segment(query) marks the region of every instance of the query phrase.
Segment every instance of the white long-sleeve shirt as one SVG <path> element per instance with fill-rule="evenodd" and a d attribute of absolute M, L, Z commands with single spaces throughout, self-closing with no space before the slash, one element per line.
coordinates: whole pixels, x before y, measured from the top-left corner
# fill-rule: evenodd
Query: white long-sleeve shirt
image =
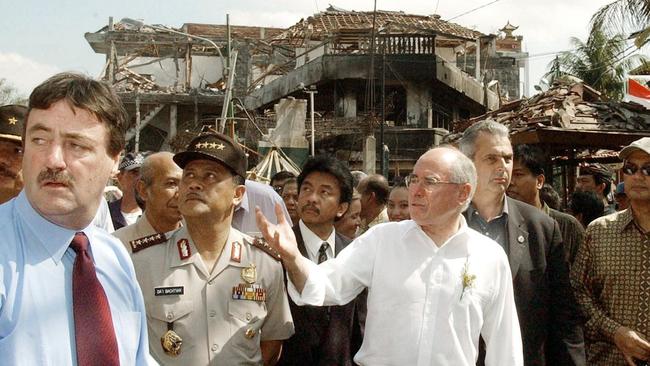
<path fill-rule="evenodd" d="M 367 286 L 368 290 L 367 317 L 363 344 L 353 360 L 362 365 L 468 365 L 475 365 L 478 356 L 479 334 L 486 342 L 486 365 L 524 365 L 520 330 L 514 300 L 511 274 L 506 254 L 497 243 L 468 227 L 463 218 L 458 232 L 439 247 L 411 220 L 378 225 L 354 241 L 335 258 L 318 265 L 310 262 L 308 279 L 300 295 L 290 282 L 289 294 L 298 305 L 335 305 L 348 303 Z M 463 286 L 463 277 L 475 276 L 471 284 Z"/>

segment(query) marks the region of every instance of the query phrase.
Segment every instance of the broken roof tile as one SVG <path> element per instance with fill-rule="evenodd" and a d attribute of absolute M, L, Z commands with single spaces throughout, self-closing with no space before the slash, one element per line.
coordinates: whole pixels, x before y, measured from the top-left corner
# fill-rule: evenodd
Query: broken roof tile
<path fill-rule="evenodd" d="M 275 43 L 302 44 L 306 39 L 313 40 L 322 40 L 334 33 L 344 30 L 368 30 L 372 28 L 373 20 L 373 11 L 364 12 L 336 10 L 338 11 L 326 11 L 318 13 L 313 16 L 301 20 L 273 39 Z M 471 40 L 475 40 L 483 35 L 482 33 L 441 19 L 436 15 L 431 16 L 407 14 L 403 12 L 389 11 L 376 11 L 376 29 L 382 29 L 390 26 L 397 27 L 410 27 L 445 36 Z"/>

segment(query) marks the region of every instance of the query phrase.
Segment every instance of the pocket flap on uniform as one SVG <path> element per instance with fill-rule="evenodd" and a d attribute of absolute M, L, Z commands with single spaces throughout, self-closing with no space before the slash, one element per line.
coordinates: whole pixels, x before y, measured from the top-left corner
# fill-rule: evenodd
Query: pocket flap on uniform
<path fill-rule="evenodd" d="M 191 300 L 186 300 L 174 303 L 166 304 L 153 304 L 148 310 L 150 316 L 156 319 L 167 322 L 173 322 L 183 317 L 192 312 L 193 308 L 193 304 Z"/>
<path fill-rule="evenodd" d="M 250 322 L 253 318 L 257 317 L 261 319 L 266 316 L 266 310 L 264 302 L 247 301 L 237 300 L 230 300 L 228 308 L 228 311 L 231 316 L 245 322 Z"/>

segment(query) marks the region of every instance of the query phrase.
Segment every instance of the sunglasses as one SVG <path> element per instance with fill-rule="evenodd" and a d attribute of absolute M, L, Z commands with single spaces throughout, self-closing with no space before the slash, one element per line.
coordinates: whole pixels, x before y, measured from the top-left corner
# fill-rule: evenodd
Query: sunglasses
<path fill-rule="evenodd" d="M 636 174 L 636 172 L 640 170 L 643 176 L 650 176 L 650 165 L 645 165 L 641 167 L 639 167 L 635 165 L 630 163 L 626 163 L 622 168 L 622 172 L 626 175 L 630 175 L 631 176 L 635 174 Z"/>

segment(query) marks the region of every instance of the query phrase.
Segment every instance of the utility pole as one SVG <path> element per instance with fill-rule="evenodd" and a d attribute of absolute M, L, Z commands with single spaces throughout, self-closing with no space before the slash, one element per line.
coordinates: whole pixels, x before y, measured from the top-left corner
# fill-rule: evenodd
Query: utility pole
<path fill-rule="evenodd" d="M 381 104 L 382 102 L 381 110 L 382 118 L 381 116 L 380 135 L 380 142 L 381 150 L 380 161 L 381 173 L 384 177 L 388 178 L 388 172 L 386 158 L 386 152 L 387 148 L 384 144 L 384 130 L 386 121 L 385 98 L 385 82 L 386 54 L 386 39 L 384 38 L 382 45 L 382 73 L 381 96 Z"/>
<path fill-rule="evenodd" d="M 311 157 L 315 156 L 315 135 L 314 112 L 314 94 L 317 94 L 317 90 L 312 86 L 311 85 L 309 89 L 305 89 L 305 92 L 309 94 L 310 96 L 310 105 L 311 125 Z"/>

